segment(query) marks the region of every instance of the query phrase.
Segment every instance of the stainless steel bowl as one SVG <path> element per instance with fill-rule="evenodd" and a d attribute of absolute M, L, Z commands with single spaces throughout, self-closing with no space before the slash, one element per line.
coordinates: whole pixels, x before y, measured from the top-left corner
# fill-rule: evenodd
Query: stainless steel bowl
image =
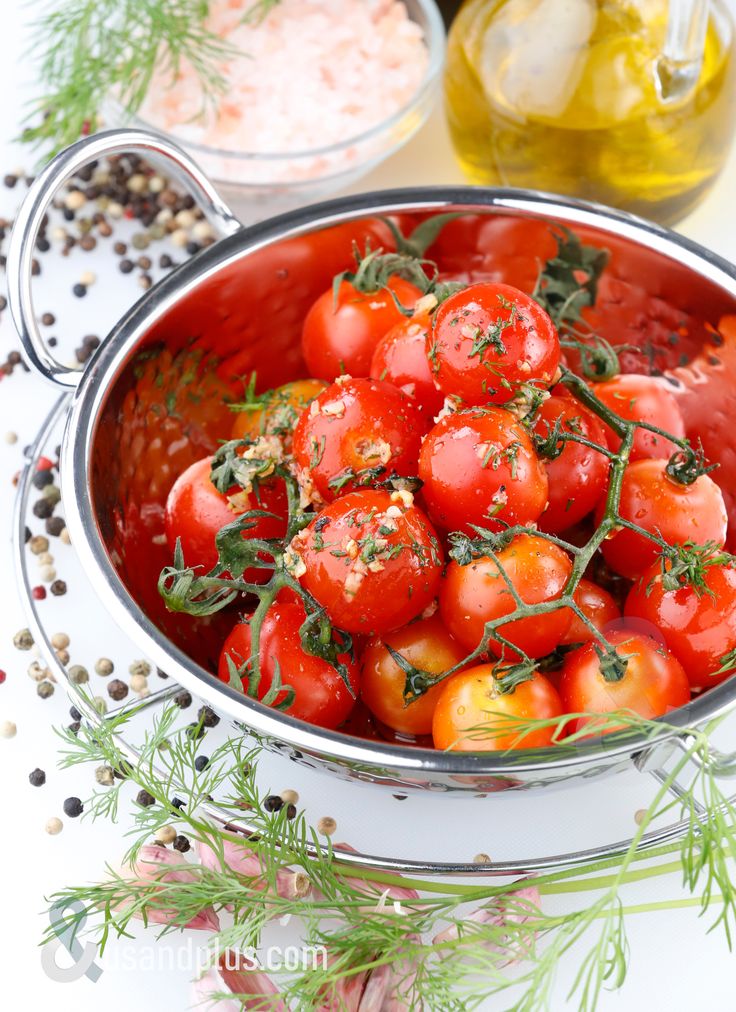
<path fill-rule="evenodd" d="M 475 268 L 491 269 L 501 278 L 509 235 L 562 223 L 612 251 L 611 270 L 625 283 L 638 284 L 702 324 L 736 309 L 736 268 L 693 242 L 634 217 L 596 205 L 534 192 L 460 187 L 388 191 L 349 197 L 292 212 L 243 229 L 192 161 L 172 143 L 139 131 L 113 131 L 81 141 L 61 154 L 35 179 L 16 221 L 7 262 L 10 306 L 29 360 L 48 380 L 74 391 L 63 442 L 61 480 L 67 523 L 75 547 L 111 615 L 142 651 L 168 673 L 270 749 L 347 778 L 391 786 L 447 792 L 529 789 L 649 763 L 659 765 L 668 751 L 682 743 L 684 731 L 724 712 L 736 702 L 736 680 L 728 680 L 667 717 L 669 727 L 647 739 L 629 733 L 582 743 L 574 750 L 526 750 L 511 754 L 438 752 L 318 729 L 242 696 L 210 674 L 207 642 L 222 642 L 217 624 L 197 628 L 188 617 L 164 615 L 159 608 L 152 575 L 165 559 L 165 549 L 156 543 L 162 500 L 180 468 L 213 448 L 217 433 L 217 369 L 245 373 L 255 366 L 270 384 L 293 378 L 300 372 L 299 330 L 305 310 L 317 293 L 325 289 L 349 250 L 349 236 L 383 215 L 425 216 L 454 210 L 467 214 L 468 229 L 459 229 L 451 255 Z M 189 186 L 223 237 L 151 288 L 114 328 L 84 371 L 73 371 L 53 359 L 36 326 L 31 296 L 31 259 L 41 218 L 60 183 L 89 161 L 126 150 L 168 162 L 168 170 Z M 192 450 L 165 448 L 185 431 Z"/>

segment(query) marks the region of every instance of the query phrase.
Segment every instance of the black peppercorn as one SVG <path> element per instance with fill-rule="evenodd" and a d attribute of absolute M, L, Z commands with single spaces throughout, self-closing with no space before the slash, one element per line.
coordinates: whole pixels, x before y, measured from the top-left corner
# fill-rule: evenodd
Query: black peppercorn
<path fill-rule="evenodd" d="M 156 672 L 159 678 L 164 679 L 168 679 L 169 675 L 161 669 L 157 667 Z"/>
<path fill-rule="evenodd" d="M 119 270 L 124 274 L 128 274 L 132 272 L 134 268 L 134 263 L 129 259 L 125 258 L 120 260 L 119 265 Z"/>
<path fill-rule="evenodd" d="M 67 590 L 67 585 L 65 581 L 58 579 L 52 582 L 49 588 L 52 595 L 57 596 L 62 596 L 66 594 Z"/>
<path fill-rule="evenodd" d="M 149 792 L 142 788 L 136 796 L 136 802 L 142 807 L 149 807 L 155 804 L 155 799 Z"/>
<path fill-rule="evenodd" d="M 51 312 L 47 312 L 41 315 L 41 323 L 45 326 L 53 326 L 56 321 L 55 317 Z"/>
<path fill-rule="evenodd" d="M 173 842 L 173 848 L 182 853 L 188 852 L 191 848 L 190 842 L 186 836 L 180 834 L 176 836 Z"/>
<path fill-rule="evenodd" d="M 39 251 L 43 253 L 48 252 L 50 248 L 50 244 L 48 240 L 44 237 L 39 236 L 36 241 L 36 247 Z"/>
<path fill-rule="evenodd" d="M 81 283 L 77 283 L 72 286 L 72 291 L 75 296 L 79 298 L 86 296 L 87 292 L 87 287 Z"/>
<path fill-rule="evenodd" d="M 192 704 L 192 695 L 186 690 L 182 690 L 174 696 L 174 703 L 182 709 L 187 708 Z"/>
<path fill-rule="evenodd" d="M 181 810 L 187 804 L 183 800 L 177 797 L 174 797 L 171 802 L 172 807 L 177 810 Z"/>
<path fill-rule="evenodd" d="M 186 245 L 186 251 L 189 255 L 193 255 L 199 252 L 201 248 L 200 244 L 194 241 L 189 241 Z"/>
<path fill-rule="evenodd" d="M 289 803 L 286 809 L 286 815 L 289 820 L 293 820 L 297 814 L 297 810 L 295 804 Z"/>
<path fill-rule="evenodd" d="M 209 757 L 204 755 L 200 755 L 195 758 L 195 768 L 198 772 L 202 772 L 208 767 L 209 763 Z"/>
<path fill-rule="evenodd" d="M 48 485 L 53 484 L 54 478 L 50 470 L 45 469 L 41 470 L 37 470 L 33 475 L 31 480 L 34 487 L 40 490 Z"/>
<path fill-rule="evenodd" d="M 47 534 L 55 537 L 59 536 L 66 525 L 63 518 L 52 516 L 45 521 L 45 529 Z"/>
<path fill-rule="evenodd" d="M 81 721 L 82 716 L 79 710 L 74 706 L 72 706 L 69 711 L 71 717 L 73 721 Z"/>
<path fill-rule="evenodd" d="M 68 729 L 72 734 L 77 735 L 79 731 L 81 726 L 81 722 L 76 721 L 69 725 L 68 724 Z"/>
<path fill-rule="evenodd" d="M 263 805 L 264 809 L 269 812 L 278 812 L 283 806 L 283 801 L 279 795 L 270 795 L 265 798 Z"/>
<path fill-rule="evenodd" d="M 44 771 L 39 768 L 35 768 L 29 775 L 29 781 L 31 785 L 36 787 L 43 786 L 46 781 L 46 775 Z"/>
<path fill-rule="evenodd" d="M 107 688 L 108 693 L 114 701 L 121 701 L 127 696 L 129 689 L 126 683 L 119 679 L 114 679 L 108 683 Z"/>
<path fill-rule="evenodd" d="M 221 718 L 208 706 L 202 706 L 198 712 L 198 718 L 205 727 L 212 728 L 218 725 Z"/>
<path fill-rule="evenodd" d="M 189 739 L 195 741 L 200 739 L 205 736 L 206 731 L 205 727 L 200 723 L 192 723 L 186 726 L 185 733 Z"/>
<path fill-rule="evenodd" d="M 3 181 L 5 186 L 9 188 L 14 188 L 18 180 L 17 176 L 13 174 L 5 174 Z"/>
<path fill-rule="evenodd" d="M 54 506 L 51 501 L 45 498 L 42 498 L 34 503 L 32 510 L 34 515 L 40 519 L 47 519 L 53 515 Z"/>
<path fill-rule="evenodd" d="M 77 797 L 70 797 L 65 800 L 63 804 L 64 813 L 70 818 L 75 818 L 82 814 L 84 807 L 82 801 Z"/>

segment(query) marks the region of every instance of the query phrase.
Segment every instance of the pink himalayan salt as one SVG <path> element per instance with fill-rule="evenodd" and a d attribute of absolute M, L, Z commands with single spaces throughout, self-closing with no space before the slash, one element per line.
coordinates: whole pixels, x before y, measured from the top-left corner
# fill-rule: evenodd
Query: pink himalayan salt
<path fill-rule="evenodd" d="M 221 69 L 229 82 L 228 92 L 217 100 L 215 109 L 203 112 L 201 84 L 191 66 L 184 62 L 174 86 L 162 76 L 154 78 L 139 116 L 151 125 L 170 133 L 183 142 L 234 153 L 287 155 L 341 144 L 366 132 L 406 106 L 418 91 L 427 69 L 428 53 L 420 26 L 409 18 L 403 0 L 282 0 L 260 24 L 241 24 L 242 14 L 251 4 L 251 0 L 213 0 L 207 26 L 248 56 L 225 63 Z M 361 154 L 355 147 L 337 153 L 261 164 L 248 162 L 238 164 L 239 182 L 286 182 L 342 171 Z M 233 177 L 232 164 L 223 171 L 214 173 L 222 178 Z"/>

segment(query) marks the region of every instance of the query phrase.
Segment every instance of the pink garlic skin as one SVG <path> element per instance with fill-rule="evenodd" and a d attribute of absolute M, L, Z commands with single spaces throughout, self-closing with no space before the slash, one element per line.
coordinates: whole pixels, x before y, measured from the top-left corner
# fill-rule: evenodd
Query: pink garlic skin
<path fill-rule="evenodd" d="M 219 872 L 230 870 L 248 879 L 255 880 L 250 883 L 252 887 L 264 891 L 269 888 L 264 875 L 264 867 L 260 858 L 243 843 L 225 840 L 223 844 L 222 856 L 207 844 L 199 842 L 197 848 L 201 864 L 206 868 Z M 284 868 L 278 870 L 276 877 L 276 894 L 282 898 L 291 899 L 309 896 L 313 891 L 304 873 Z"/>
<path fill-rule="evenodd" d="M 509 924 L 523 925 L 533 918 L 534 912 L 540 908 L 540 895 L 536 886 L 530 885 L 497 897 L 492 905 L 476 909 L 463 920 L 477 924 L 493 924 L 499 927 Z M 458 939 L 460 933 L 458 924 L 453 924 L 433 937 L 433 944 L 438 945 Z M 521 959 L 521 954 L 513 954 L 506 962 L 499 964 L 500 967 L 509 965 Z M 487 948 L 491 951 L 502 953 L 505 949 L 489 941 Z M 509 900 L 514 901 L 513 906 L 509 906 Z M 528 881 L 522 878 L 521 882 Z"/>
<path fill-rule="evenodd" d="M 414 961 L 402 961 L 392 965 L 382 965 L 371 972 L 358 1008 L 358 1012 L 404 1012 L 410 1008 L 415 1012 L 421 1012 L 423 1006 L 417 1003 L 414 993 L 414 984 L 416 977 L 416 966 Z M 409 941 L 420 942 L 420 936 L 410 934 Z"/>
<path fill-rule="evenodd" d="M 278 996 L 278 990 L 268 975 L 256 969 L 249 969 L 247 959 L 235 951 L 230 950 L 221 954 L 216 964 L 212 967 L 192 985 L 193 998 L 192 1007 L 207 1012 L 240 1012 L 244 1009 L 268 1008 L 270 1012 L 289 1012 L 281 1000 L 265 1006 L 263 996 Z M 214 995 L 229 991 L 234 994 L 247 994 L 257 996 L 251 1001 L 246 999 L 242 1005 L 240 1000 L 214 999 Z M 241 968 L 233 969 L 238 963 Z"/>
<path fill-rule="evenodd" d="M 153 845 L 144 845 L 140 850 L 136 861 L 133 866 L 133 874 L 141 886 L 146 886 L 153 882 L 173 882 L 192 883 L 197 881 L 197 876 L 190 870 L 189 863 L 181 853 Z M 211 906 L 203 909 L 188 922 L 180 927 L 219 932 L 220 923 L 214 910 Z M 174 910 L 153 906 L 146 909 L 146 918 L 151 923 L 168 925 L 177 923 Z"/>

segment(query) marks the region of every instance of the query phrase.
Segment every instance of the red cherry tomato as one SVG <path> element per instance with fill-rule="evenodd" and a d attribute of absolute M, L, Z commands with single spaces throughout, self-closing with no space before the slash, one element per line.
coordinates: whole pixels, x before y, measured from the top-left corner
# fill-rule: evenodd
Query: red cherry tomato
<path fill-rule="evenodd" d="M 547 388 L 552 384 L 559 365 L 560 347 L 557 332 L 549 316 L 530 296 L 508 285 L 487 282 L 471 286 L 452 295 L 441 304 L 436 312 L 432 332 L 428 339 L 427 350 L 436 381 L 444 393 L 457 395 L 469 404 L 504 403 L 515 396 L 523 383 Z"/>
<path fill-rule="evenodd" d="M 450 562 L 440 592 L 440 611 L 446 627 L 468 650 L 473 650 L 481 643 L 486 623 L 511 613 L 517 606 L 507 584 L 508 579 L 525 604 L 535 604 L 554 600 L 560 597 L 572 572 L 572 564 L 567 554 L 556 545 L 536 536 L 518 535 L 496 556 L 507 578 L 502 575 L 496 562 L 490 558 L 480 558 L 466 565 Z M 572 613 L 568 608 L 561 608 L 550 612 L 516 620 L 498 627 L 497 632 L 531 657 L 541 657 L 555 649 L 570 626 Z M 516 658 L 516 653 L 491 637 L 487 649 L 508 661 Z"/>
<path fill-rule="evenodd" d="M 352 633 L 383 633 L 406 624 L 422 612 L 435 599 L 440 581 L 443 562 L 441 550 L 434 530 L 421 510 L 402 501 L 401 494 L 372 490 L 349 493 L 324 508 L 310 525 L 292 541 L 288 562 L 302 584 L 325 609 L 331 621 L 338 627 Z"/>
<path fill-rule="evenodd" d="M 331 385 L 312 401 L 309 409 L 303 413 L 294 432 L 293 451 L 302 487 L 312 492 L 315 501 L 328 502 L 348 492 L 374 484 L 383 476 L 394 474 L 408 476 L 417 475 L 419 449 L 426 422 L 416 403 L 392 384 L 377 380 L 345 378 Z"/>
<path fill-rule="evenodd" d="M 691 696 L 686 674 L 678 660 L 661 644 L 647 636 L 625 630 L 609 633 L 607 638 L 620 657 L 628 659 L 626 669 L 619 681 L 607 680 L 601 670 L 601 661 L 595 644 L 589 643 L 568 654 L 564 662 L 559 688 L 565 711 L 572 713 L 606 714 L 620 710 L 630 710 L 648 719 L 659 717 L 687 703 Z M 588 725 L 595 729 L 595 718 L 579 718 L 570 721 L 566 732 L 573 733 Z"/>
<path fill-rule="evenodd" d="M 619 510 L 621 517 L 660 537 L 670 544 L 682 544 L 690 540 L 702 544 L 710 542 L 719 547 L 725 544 L 727 518 L 723 495 L 709 475 L 701 475 L 691 485 L 682 485 L 666 474 L 666 461 L 647 459 L 634 462 L 627 467 L 623 478 Z M 633 579 L 653 562 L 659 551 L 656 543 L 629 529 L 621 528 L 603 543 L 602 551 L 608 565 L 622 576 Z M 601 501 L 597 514 L 599 521 L 605 505 Z"/>
<path fill-rule="evenodd" d="M 423 442 L 419 460 L 419 476 L 423 482 L 422 494 L 432 520 L 446 530 L 471 532 L 471 523 L 497 531 L 507 525 L 536 522 L 546 506 L 549 480 L 527 432 L 511 413 L 502 408 L 464 410 L 445 417 L 431 429 Z"/>
<path fill-rule="evenodd" d="M 605 455 L 571 439 L 565 443 L 560 456 L 544 462 L 549 481 L 548 506 L 539 519 L 539 528 L 548 533 L 559 533 L 574 525 L 594 509 L 606 489 L 609 461 Z M 541 407 L 534 428 L 542 438 L 552 432 L 559 418 L 560 432 L 577 434 L 598 445 L 607 446 L 604 428 L 598 418 L 570 396 L 552 395 Z"/>
<path fill-rule="evenodd" d="M 678 404 L 665 380 L 638 374 L 622 374 L 610 380 L 594 384 L 594 394 L 609 408 L 625 420 L 648 422 L 679 438 L 685 437 L 685 427 Z M 667 459 L 678 449 L 672 441 L 644 429 L 637 429 L 630 457 L 631 461 L 648 458 Z M 622 440 L 606 425 L 610 448 L 617 451 Z"/>
<path fill-rule="evenodd" d="M 551 682 L 543 675 L 535 674 L 532 678 L 517 685 L 512 691 L 502 692 L 494 675 L 494 665 L 483 664 L 452 676 L 445 685 L 434 710 L 432 731 L 435 748 L 452 751 L 505 751 L 510 749 L 539 748 L 551 745 L 555 725 L 529 731 L 521 736 L 521 723 L 530 720 L 550 720 L 563 714 L 561 699 Z"/>
<path fill-rule="evenodd" d="M 604 589 L 591 581 L 583 578 L 579 583 L 573 595 L 574 600 L 581 610 L 599 631 L 605 630 L 610 623 L 621 617 L 621 612 L 613 597 Z M 569 645 L 587 642 L 595 638 L 591 630 L 575 613 L 567 631 L 560 640 L 561 645 Z"/>
<path fill-rule="evenodd" d="M 435 674 L 440 674 L 461 662 L 467 653 L 449 633 L 438 616 L 417 621 L 383 637 L 374 637 L 369 642 L 362 657 L 361 698 L 372 713 L 384 724 L 396 731 L 417 736 L 431 733 L 434 708 L 444 687 L 442 681 L 413 702 L 406 703 L 404 697 L 406 675 L 387 649 L 387 644 L 417 668 Z"/>
<path fill-rule="evenodd" d="M 304 604 L 300 601 L 272 604 L 263 621 L 259 639 L 261 677 L 257 690 L 257 698 L 262 700 L 270 690 L 277 669 L 282 682 L 294 689 L 295 699 L 284 712 L 318 726 L 335 729 L 347 718 L 355 704 L 360 684 L 358 664 L 346 653 L 338 658 L 346 666 L 350 690 L 341 675 L 329 662 L 306 652 L 302 647 L 299 630 L 306 618 Z M 252 653 L 251 627 L 248 620 L 236 624 L 224 644 L 219 663 L 218 676 L 224 682 L 230 682 L 228 656 L 238 669 L 243 669 L 243 685 L 248 687 L 248 666 Z M 286 697 L 286 689 L 275 698 L 273 706 L 283 701 Z"/>
<path fill-rule="evenodd" d="M 422 293 L 419 288 L 399 277 L 392 277 L 388 283 L 388 288 L 366 294 L 356 290 L 348 280 L 341 281 L 336 299 L 332 287 L 320 296 L 307 313 L 302 332 L 302 351 L 311 376 L 331 382 L 342 373 L 364 377 L 369 375 L 372 355 L 378 342 L 389 329 L 404 318 L 391 293 L 398 299 L 402 306 L 411 310 Z"/>
<path fill-rule="evenodd" d="M 683 666 L 693 689 L 706 689 L 731 677 L 735 670 L 736 630 L 736 570 L 733 564 L 714 564 L 706 566 L 703 573 L 704 586 L 695 587 L 687 585 L 674 590 L 666 590 L 663 585 L 661 566 L 657 563 L 644 573 L 632 587 L 625 604 L 625 615 L 650 622 L 660 630 L 669 649 Z"/>
<path fill-rule="evenodd" d="M 432 325 L 429 313 L 421 312 L 395 325 L 380 341 L 373 354 L 370 373 L 373 378 L 389 381 L 417 400 L 429 419 L 433 419 L 442 409 L 445 397 L 434 381 L 426 351 L 426 341 Z"/>
<path fill-rule="evenodd" d="M 230 496 L 220 493 L 210 480 L 211 458 L 207 457 L 194 463 L 179 476 L 168 495 L 165 513 L 166 536 L 170 551 L 174 550 L 177 539 L 180 539 L 186 566 L 199 567 L 206 573 L 219 562 L 215 538 L 220 529 L 233 521 L 244 512 L 251 510 L 262 510 L 274 513 L 275 517 L 261 517 L 254 520 L 252 527 L 242 533 L 244 538 L 282 538 L 286 531 L 287 500 L 283 482 L 278 481 L 260 484 L 258 493 L 247 493 L 240 489 L 233 489 Z M 247 582 L 266 583 L 271 575 L 271 569 L 247 569 L 243 577 Z"/>
<path fill-rule="evenodd" d="M 231 434 L 231 439 L 256 438 L 263 435 L 276 435 L 282 440 L 286 449 L 290 449 L 294 428 L 303 410 L 326 386 L 324 381 L 313 379 L 301 379 L 283 385 L 262 395 L 256 404 L 236 413 Z"/>

